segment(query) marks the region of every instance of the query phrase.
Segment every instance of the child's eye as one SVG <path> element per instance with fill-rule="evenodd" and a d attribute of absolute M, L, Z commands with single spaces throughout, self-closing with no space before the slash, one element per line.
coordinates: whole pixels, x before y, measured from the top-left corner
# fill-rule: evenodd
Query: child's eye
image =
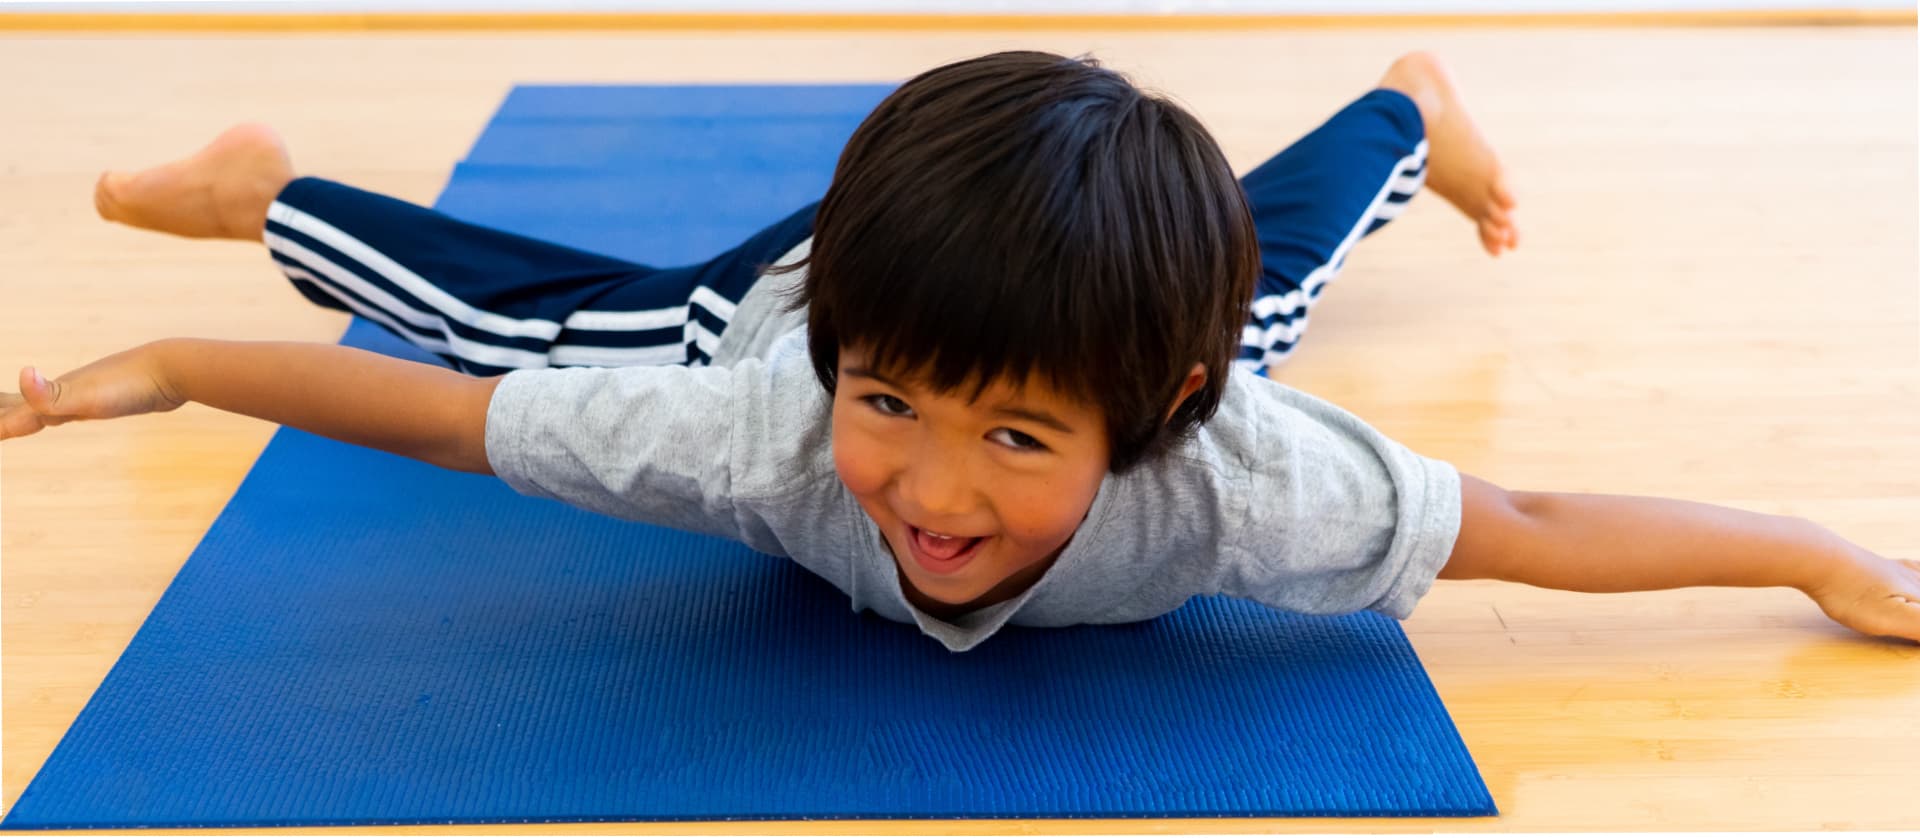
<path fill-rule="evenodd" d="M 875 394 L 862 397 L 861 400 L 881 414 L 889 416 L 912 416 L 912 410 L 905 402 L 894 396 L 883 394 Z"/>
<path fill-rule="evenodd" d="M 989 438 L 1004 445 L 1020 450 L 1041 451 L 1048 450 L 1045 445 L 1029 435 L 1007 428 L 1000 428 L 990 433 Z"/>

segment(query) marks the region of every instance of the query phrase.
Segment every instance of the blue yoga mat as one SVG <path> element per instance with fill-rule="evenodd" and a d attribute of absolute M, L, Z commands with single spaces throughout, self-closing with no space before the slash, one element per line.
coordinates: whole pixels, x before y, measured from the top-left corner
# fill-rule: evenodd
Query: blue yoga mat
<path fill-rule="evenodd" d="M 1494 804 L 1397 623 L 1374 615 L 1306 619 L 1223 598 L 1200 599 L 1158 621 L 1122 626 L 1008 631 L 958 656 L 909 627 L 851 611 L 841 593 L 789 563 L 719 540 L 622 522 L 514 494 L 494 478 L 458 474 L 282 428 L 3 825 L 7 829 L 737 819 L 1375 815 L 1491 815 Z M 517 88 L 452 179 L 439 206 L 467 218 L 655 263 L 688 261 L 728 246 L 824 190 L 840 145 L 887 87 Z M 376 327 L 356 320 L 343 341 L 399 356 L 427 359 Z"/>

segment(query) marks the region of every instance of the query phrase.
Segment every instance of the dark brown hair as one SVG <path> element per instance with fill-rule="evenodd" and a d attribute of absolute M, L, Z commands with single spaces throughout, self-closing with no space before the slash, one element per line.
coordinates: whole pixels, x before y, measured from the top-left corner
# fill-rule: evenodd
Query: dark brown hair
<path fill-rule="evenodd" d="M 1067 395 L 1098 407 L 1108 427 L 1113 472 L 1124 471 L 1213 415 L 1219 403 L 1246 318 L 1260 261 L 1245 195 L 1211 136 L 1189 113 L 1165 98 L 1149 94 L 1091 58 L 1072 59 L 1040 52 L 1004 52 L 939 67 L 915 77 L 886 98 L 851 136 L 815 218 L 814 239 L 797 305 L 807 306 L 812 360 L 821 383 L 833 391 L 841 346 L 859 346 L 879 369 L 906 373 L 942 392 L 1038 378 Z M 1166 413 L 1193 364 L 1204 364 L 1209 380 L 1165 421 Z"/>

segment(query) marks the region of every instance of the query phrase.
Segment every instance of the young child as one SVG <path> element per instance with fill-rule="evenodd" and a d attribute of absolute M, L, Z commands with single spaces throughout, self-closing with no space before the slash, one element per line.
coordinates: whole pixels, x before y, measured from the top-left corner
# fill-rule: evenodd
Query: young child
<path fill-rule="evenodd" d="M 428 210 L 311 178 L 297 179 L 278 137 L 258 125 L 233 128 L 195 156 L 131 176 L 104 175 L 95 196 L 104 218 L 179 235 L 261 240 L 303 295 L 379 322 L 470 375 L 333 345 L 165 340 L 122 352 L 50 381 L 23 368 L 19 395 L 0 396 L 0 440 L 70 421 L 169 410 L 191 400 L 465 471 L 497 474 L 516 490 L 623 517 L 723 536 L 796 561 L 846 591 L 854 605 L 918 627 L 953 650 L 968 650 L 1008 623 L 1041 626 L 1150 620 L 1199 595 L 1224 593 L 1299 612 L 1333 614 L 1369 609 L 1404 618 L 1437 578 L 1493 578 L 1594 593 L 1705 585 L 1798 587 L 1837 621 L 1868 634 L 1920 640 L 1920 564 L 1884 559 L 1809 522 L 1672 500 L 1507 491 L 1394 443 L 1347 412 L 1254 374 L 1284 359 L 1299 339 L 1309 310 L 1357 240 L 1393 219 L 1424 182 L 1465 214 L 1492 255 L 1518 244 L 1502 169 L 1437 61 L 1419 53 L 1397 60 L 1374 89 L 1237 183 L 1212 138 L 1188 113 L 1091 61 L 1023 51 L 959 62 L 918 75 L 882 102 L 849 140 L 826 196 L 711 261 L 678 269 L 648 268 L 463 223 Z"/>

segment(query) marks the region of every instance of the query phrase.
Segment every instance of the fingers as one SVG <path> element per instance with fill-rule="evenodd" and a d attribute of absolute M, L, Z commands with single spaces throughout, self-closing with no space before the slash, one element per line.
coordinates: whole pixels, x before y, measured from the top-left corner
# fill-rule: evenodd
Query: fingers
<path fill-rule="evenodd" d="M 1893 594 L 1863 604 L 1842 622 L 1862 634 L 1877 637 L 1895 638 L 1920 643 L 1920 600 L 1900 595 Z"/>
<path fill-rule="evenodd" d="M 1920 643 L 1920 601 L 1894 598 L 1888 600 L 1889 610 L 1880 634 Z"/>
<path fill-rule="evenodd" d="M 1920 561 L 1912 560 L 1897 559 L 1888 561 L 1893 565 L 1890 579 L 1893 589 L 1892 597 L 1902 598 L 1911 603 L 1920 603 Z"/>
<path fill-rule="evenodd" d="M 20 393 L 30 407 L 37 412 L 48 415 L 57 414 L 56 405 L 58 397 L 53 384 L 49 382 L 32 366 L 22 368 L 19 374 Z"/>
<path fill-rule="evenodd" d="M 60 384 L 47 381 L 34 367 L 23 367 L 19 375 L 21 393 L 0 393 L 0 439 L 8 439 L 29 435 L 51 426 L 68 421 L 56 408 L 60 398 Z"/>
<path fill-rule="evenodd" d="M 86 408 L 85 400 L 77 398 L 69 391 L 71 387 L 57 379 L 49 381 L 33 367 L 22 368 L 20 376 L 21 394 L 28 406 L 41 416 L 41 423 L 46 426 L 58 425 L 83 416 Z"/>
<path fill-rule="evenodd" d="M 42 417 L 28 405 L 21 396 L 9 393 L 0 393 L 0 440 L 24 436 L 37 432 L 45 427 Z"/>

